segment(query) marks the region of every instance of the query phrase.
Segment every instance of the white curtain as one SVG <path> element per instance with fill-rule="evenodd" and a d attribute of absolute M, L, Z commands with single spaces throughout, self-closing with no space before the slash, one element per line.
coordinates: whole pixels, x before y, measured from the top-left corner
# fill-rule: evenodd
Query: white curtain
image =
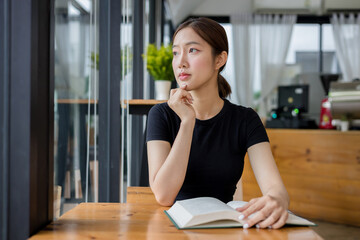
<path fill-rule="evenodd" d="M 253 106 L 253 94 L 255 74 L 256 46 L 256 28 L 252 14 L 242 14 L 240 15 L 235 15 L 231 16 L 232 31 L 233 41 L 233 47 L 235 82 L 234 81 L 237 99 L 238 97 L 237 102 L 245 106 Z"/>
<path fill-rule="evenodd" d="M 351 14 L 347 17 L 343 14 L 333 14 L 331 21 L 335 43 L 336 53 L 343 76 L 343 81 L 349 82 L 356 78 L 360 78 L 360 14 L 355 15 Z"/>
<path fill-rule="evenodd" d="M 262 15 L 260 16 L 256 16 L 256 21 L 260 27 L 259 33 L 260 43 L 260 60 L 261 82 L 261 99 L 259 113 L 261 116 L 265 116 L 271 109 L 267 109 L 267 103 L 269 94 L 276 88 L 281 79 L 280 79 L 282 75 L 285 64 L 286 57 L 290 43 L 293 27 L 296 22 L 296 15 L 284 15 L 281 17 L 278 15 L 273 16 L 269 15 Z"/>
<path fill-rule="evenodd" d="M 261 98 L 260 115 L 264 116 L 267 111 L 264 103 L 271 92 L 276 88 L 281 76 L 290 42 L 293 27 L 296 22 L 296 15 L 284 15 L 281 17 L 277 15 L 263 15 L 241 14 L 231 16 L 231 22 L 233 29 L 234 55 L 236 84 L 235 86 L 238 98 L 240 104 L 247 106 L 254 106 L 254 84 L 258 76 L 260 79 Z"/>

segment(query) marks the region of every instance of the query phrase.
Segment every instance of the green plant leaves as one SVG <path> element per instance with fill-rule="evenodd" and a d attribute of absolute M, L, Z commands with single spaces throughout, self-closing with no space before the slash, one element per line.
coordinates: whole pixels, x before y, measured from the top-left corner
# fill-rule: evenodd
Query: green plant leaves
<path fill-rule="evenodd" d="M 171 44 L 170 44 L 166 46 L 162 45 L 159 49 L 153 44 L 149 44 L 147 48 L 146 54 L 143 54 L 143 58 L 146 59 L 147 63 L 147 69 L 152 77 L 156 80 L 167 80 L 171 81 L 174 80 L 174 75 L 172 67 L 172 59 L 173 57 L 172 48 Z"/>

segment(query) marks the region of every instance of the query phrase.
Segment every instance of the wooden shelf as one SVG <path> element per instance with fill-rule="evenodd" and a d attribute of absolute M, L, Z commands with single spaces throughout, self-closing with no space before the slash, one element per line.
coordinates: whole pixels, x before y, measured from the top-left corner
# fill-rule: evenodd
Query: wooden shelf
<path fill-rule="evenodd" d="M 165 102 L 168 100 L 163 100 L 147 99 L 132 99 L 130 100 L 125 100 L 124 103 L 127 104 L 125 103 L 129 102 L 129 105 L 154 105 Z"/>
<path fill-rule="evenodd" d="M 131 99 L 129 100 L 125 100 L 122 105 L 127 105 L 125 104 L 134 105 L 155 105 L 161 103 L 166 102 L 166 100 L 145 99 Z M 88 99 L 59 99 L 58 98 L 57 103 L 62 104 L 89 104 L 87 103 L 93 104 L 99 102 L 92 99 L 91 98 L 90 103 Z"/>

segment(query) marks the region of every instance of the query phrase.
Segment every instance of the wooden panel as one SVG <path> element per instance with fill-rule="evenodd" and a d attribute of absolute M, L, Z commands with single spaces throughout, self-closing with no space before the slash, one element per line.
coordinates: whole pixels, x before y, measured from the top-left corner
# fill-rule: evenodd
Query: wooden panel
<path fill-rule="evenodd" d="M 153 193 L 150 188 L 151 187 L 127 187 L 127 203 L 143 203 L 158 204 Z"/>
<path fill-rule="evenodd" d="M 304 217 L 324 220 L 331 222 L 348 224 L 360 226 L 360 131 L 341 132 L 328 130 L 303 130 L 267 129 L 274 157 L 285 185 L 289 193 L 290 199 L 290 210 Z M 248 201 L 252 198 L 261 196 L 261 192 L 258 186 L 247 157 L 245 161 L 244 174 L 242 179 L 243 183 L 244 200 Z"/>

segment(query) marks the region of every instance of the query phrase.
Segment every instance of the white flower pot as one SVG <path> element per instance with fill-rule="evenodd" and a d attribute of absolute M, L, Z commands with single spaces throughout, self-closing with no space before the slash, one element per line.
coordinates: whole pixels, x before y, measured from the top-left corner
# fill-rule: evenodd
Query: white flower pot
<path fill-rule="evenodd" d="M 348 131 L 349 129 L 349 121 L 341 121 L 340 123 L 340 127 L 341 131 Z"/>
<path fill-rule="evenodd" d="M 169 98 L 171 86 L 171 81 L 165 80 L 156 80 L 155 83 L 155 99 L 158 100 L 168 100 Z"/>

